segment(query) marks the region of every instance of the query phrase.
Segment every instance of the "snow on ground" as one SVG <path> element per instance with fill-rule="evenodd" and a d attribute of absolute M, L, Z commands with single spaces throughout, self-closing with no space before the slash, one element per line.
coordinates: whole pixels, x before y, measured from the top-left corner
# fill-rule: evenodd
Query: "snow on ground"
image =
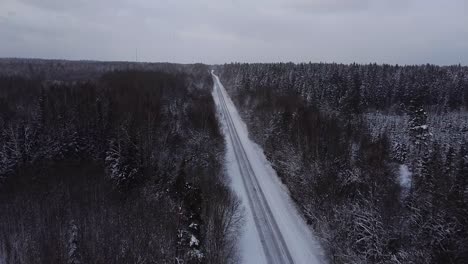
<path fill-rule="evenodd" d="M 403 164 L 399 166 L 399 180 L 400 186 L 406 189 L 409 189 L 411 186 L 412 178 L 412 174 L 409 170 L 408 166 Z"/>
<path fill-rule="evenodd" d="M 232 117 L 234 124 L 260 186 L 263 191 L 281 232 L 295 263 L 307 263 L 312 264 L 325 262 L 322 249 L 314 237 L 310 229 L 290 198 L 287 188 L 281 182 L 264 155 L 262 149 L 256 144 L 249 139 L 247 127 L 240 117 L 234 105 L 219 81 L 218 77 L 214 75 L 214 79 L 220 87 L 222 92 L 225 96 L 228 109 Z M 226 164 L 228 173 L 232 181 L 232 187 L 237 194 L 241 199 L 246 209 L 246 224 L 244 228 L 244 232 L 240 240 L 241 257 L 244 263 L 267 263 L 262 247 L 259 236 L 254 223 L 248 202 L 247 194 L 234 155 L 232 143 L 227 136 L 227 130 L 224 118 L 220 117 L 223 123 L 223 129 L 227 144 Z M 217 89 L 213 89 L 213 97 L 219 110 L 219 105 Z"/>
<path fill-rule="evenodd" d="M 226 155 L 226 169 L 231 181 L 231 186 L 232 188 L 240 198 L 245 209 L 245 224 L 242 231 L 243 232 L 239 241 L 239 248 L 241 253 L 242 263 L 249 264 L 268 264 L 266 260 L 254 221 L 250 206 L 247 202 L 247 194 L 244 188 L 241 176 L 234 153 L 232 142 L 228 139 L 226 139 L 227 148 Z M 227 129 L 224 123 L 223 130 Z"/>
<path fill-rule="evenodd" d="M 412 184 L 412 174 L 407 165 L 403 164 L 402 163 L 399 167 L 399 171 L 398 180 L 401 187 L 402 187 L 401 196 L 404 199 L 408 194 Z"/>

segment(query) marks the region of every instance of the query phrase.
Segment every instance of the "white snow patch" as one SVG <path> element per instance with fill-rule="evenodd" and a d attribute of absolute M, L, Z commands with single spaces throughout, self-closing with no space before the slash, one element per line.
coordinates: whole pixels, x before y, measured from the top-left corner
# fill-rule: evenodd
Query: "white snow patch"
<path fill-rule="evenodd" d="M 191 237 L 190 243 L 190 247 L 194 246 L 198 246 L 199 245 L 199 241 L 193 234 Z"/>
<path fill-rule="evenodd" d="M 406 196 L 407 193 L 411 187 L 412 183 L 412 174 L 407 165 L 403 164 L 402 163 L 399 167 L 399 178 L 398 176 L 399 183 L 403 190 L 402 193 L 403 196 Z"/>
<path fill-rule="evenodd" d="M 189 226 L 189 227 L 194 229 L 197 230 L 198 229 L 198 225 L 197 224 L 192 222 Z"/>
<path fill-rule="evenodd" d="M 399 168 L 399 182 L 401 187 L 408 189 L 411 187 L 412 178 L 412 174 L 409 170 L 408 166 L 403 164 L 401 164 Z"/>

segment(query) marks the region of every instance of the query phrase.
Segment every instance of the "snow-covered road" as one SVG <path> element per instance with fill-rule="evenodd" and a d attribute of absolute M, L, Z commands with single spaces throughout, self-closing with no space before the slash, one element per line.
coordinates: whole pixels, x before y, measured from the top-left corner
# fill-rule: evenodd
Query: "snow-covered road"
<path fill-rule="evenodd" d="M 228 149 L 227 160 L 231 168 L 227 170 L 232 180 L 234 189 L 241 198 L 247 210 L 245 232 L 240 242 L 248 245 L 240 245 L 243 263 L 266 263 L 270 264 L 307 263 L 324 263 L 322 251 L 305 222 L 295 207 L 289 196 L 287 189 L 279 180 L 276 174 L 264 156 L 260 148 L 249 139 L 247 129 L 218 77 L 212 72 L 214 83 L 213 96 L 222 120 Z"/>

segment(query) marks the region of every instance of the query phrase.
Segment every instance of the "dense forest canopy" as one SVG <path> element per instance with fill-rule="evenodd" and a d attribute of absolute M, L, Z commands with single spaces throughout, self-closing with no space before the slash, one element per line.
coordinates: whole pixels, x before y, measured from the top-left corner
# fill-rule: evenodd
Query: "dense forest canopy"
<path fill-rule="evenodd" d="M 0 263 L 175 263 L 229 263 L 236 260 L 236 231 L 242 218 L 238 200 L 227 187 L 222 167 L 224 144 L 215 115 L 214 105 L 210 92 L 213 83 L 205 65 L 157 65 L 158 70 L 140 64 L 135 68 L 124 68 L 112 63 L 37 61 L 13 61 L 10 69 L 3 60 L 0 81 L 0 201 Z M 106 70 L 96 70 L 105 64 Z"/>
<path fill-rule="evenodd" d="M 458 65 L 454 66 L 439 66 L 433 65 L 409 66 L 366 64 L 368 65 L 354 64 L 349 65 L 341 64 L 310 63 L 306 64 L 280 63 L 276 64 L 236 64 L 222 65 L 222 72 L 226 81 L 240 85 L 247 90 L 251 89 L 274 88 L 280 93 L 293 92 L 299 95 L 309 103 L 323 107 L 327 106 L 333 109 L 340 107 L 351 107 L 353 111 L 378 110 L 400 110 L 401 104 L 407 105 L 411 100 L 419 98 L 426 107 L 433 107 L 437 110 L 455 110 L 468 107 L 468 67 Z"/>
<path fill-rule="evenodd" d="M 442 67 L 431 65 L 414 66 L 321 64 L 294 64 L 290 63 L 264 64 L 236 64 L 219 65 L 220 76 L 246 121 L 253 138 L 260 144 L 284 183 L 325 247 L 331 263 L 466 263 L 468 259 L 468 95 L 468 68 L 459 66 Z"/>

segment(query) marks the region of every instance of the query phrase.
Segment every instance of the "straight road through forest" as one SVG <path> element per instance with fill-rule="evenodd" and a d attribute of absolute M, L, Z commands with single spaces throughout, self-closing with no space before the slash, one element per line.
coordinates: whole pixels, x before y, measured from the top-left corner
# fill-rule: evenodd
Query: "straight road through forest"
<path fill-rule="evenodd" d="M 277 264 L 308 263 L 321 263 L 319 256 L 319 248 L 314 239 L 304 234 L 304 230 L 308 228 L 288 199 L 282 199 L 287 200 L 279 203 L 280 208 L 275 208 L 282 211 L 280 217 L 282 221 L 278 224 L 277 216 L 271 206 L 273 202 L 270 196 L 282 191 L 264 184 L 265 176 L 278 177 L 275 175 L 268 175 L 268 170 L 262 170 L 260 162 L 252 158 L 252 152 L 248 142 L 242 136 L 244 131 L 241 131 L 238 114 L 233 114 L 232 103 L 230 108 L 228 104 L 228 96 L 218 77 L 212 72 L 214 83 L 214 93 L 215 99 L 218 103 L 218 108 L 223 118 L 226 129 L 227 139 L 231 141 L 235 158 L 241 177 L 247 200 L 251 213 L 263 250 L 266 263 Z M 289 248 L 296 245 L 288 245 L 283 232 L 288 235 L 289 240 L 297 238 L 294 244 L 300 243 L 299 248 Z M 310 240 L 304 244 L 301 240 Z M 287 214 L 293 214 L 289 218 Z M 274 197 L 281 199 L 285 197 Z M 261 174 L 262 178 L 256 174 Z"/>

